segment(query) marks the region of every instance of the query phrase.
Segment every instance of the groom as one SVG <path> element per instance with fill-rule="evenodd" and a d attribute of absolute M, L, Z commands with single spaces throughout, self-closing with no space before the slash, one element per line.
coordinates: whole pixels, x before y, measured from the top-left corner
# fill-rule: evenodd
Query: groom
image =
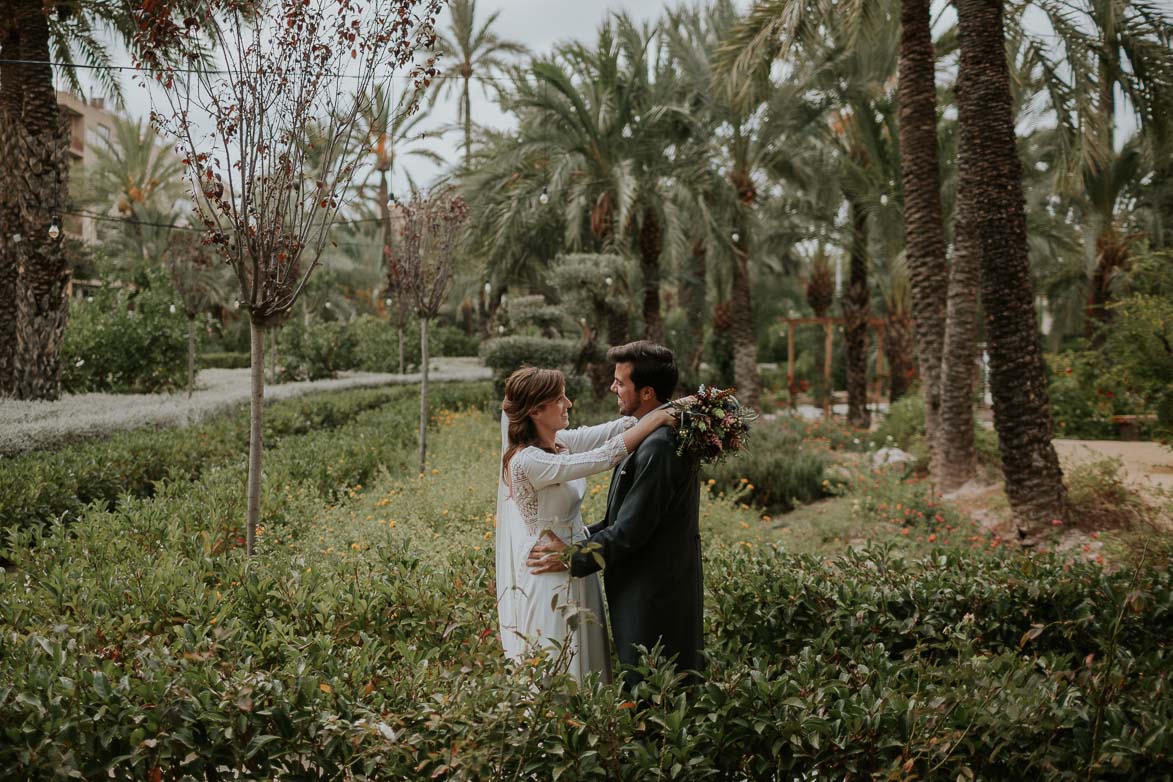
<path fill-rule="evenodd" d="M 634 665 L 639 662 L 638 644 L 650 650 L 659 641 L 666 657 L 674 657 L 678 670 L 700 671 L 703 667 L 702 608 L 702 580 L 699 532 L 699 481 L 695 465 L 677 454 L 676 430 L 663 426 L 647 437 L 616 469 L 612 477 L 605 518 L 588 528 L 590 535 L 584 549 L 570 556 L 569 571 L 575 577 L 586 576 L 600 569 L 597 554 L 601 556 L 612 631 L 621 664 Z M 606 358 L 616 366 L 611 391 L 616 395 L 621 415 L 640 417 L 667 404 L 677 385 L 678 374 L 672 350 L 653 342 L 639 341 L 612 348 Z M 552 535 L 533 547 L 526 564 L 534 573 L 563 572 L 568 569 L 561 556 L 567 545 Z M 630 688 L 641 678 L 629 671 L 625 680 Z"/>

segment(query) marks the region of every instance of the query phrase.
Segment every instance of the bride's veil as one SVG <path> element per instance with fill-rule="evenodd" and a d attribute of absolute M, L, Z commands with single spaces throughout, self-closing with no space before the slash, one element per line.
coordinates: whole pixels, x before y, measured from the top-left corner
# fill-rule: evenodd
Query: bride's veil
<path fill-rule="evenodd" d="M 518 659 L 524 650 L 523 639 L 516 633 L 518 610 L 518 602 L 523 596 L 517 584 L 516 549 L 512 536 L 513 525 L 509 516 L 514 507 L 509 501 L 509 488 L 505 482 L 502 467 L 505 452 L 508 447 L 508 416 L 502 410 L 501 419 L 501 457 L 497 462 L 498 486 L 496 516 L 496 587 L 500 638 L 506 657 Z"/>

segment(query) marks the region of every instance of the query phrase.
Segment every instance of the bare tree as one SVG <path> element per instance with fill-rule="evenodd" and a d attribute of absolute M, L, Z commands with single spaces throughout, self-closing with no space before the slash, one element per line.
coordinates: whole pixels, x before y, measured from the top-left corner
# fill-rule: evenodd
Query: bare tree
<path fill-rule="evenodd" d="M 445 189 L 430 195 L 416 193 L 409 204 L 399 206 L 402 222 L 395 252 L 388 253 L 389 278 L 396 279 L 411 303 L 420 322 L 421 358 L 421 396 L 419 438 L 419 473 L 424 472 L 426 461 L 426 428 L 427 424 L 429 363 L 428 325 L 438 314 L 452 281 L 455 262 L 454 255 L 468 211 L 466 202 L 452 190 Z"/>
<path fill-rule="evenodd" d="M 150 114 L 155 126 L 173 138 L 183 161 L 197 215 L 219 255 L 235 272 L 241 304 L 250 317 L 252 389 L 248 485 L 247 552 L 253 555 L 260 508 L 265 330 L 281 320 L 295 303 L 329 242 L 329 231 L 347 196 L 363 146 L 356 143 L 360 120 L 376 82 L 408 67 L 418 91 L 435 75 L 434 57 L 416 62 L 416 52 L 435 44 L 434 22 L 443 0 L 373 0 L 360 6 L 355 0 L 215 0 L 200 2 L 145 3 L 137 15 L 139 60 L 161 87 L 167 110 Z M 160 51 L 182 51 L 187 66 L 179 69 L 154 54 Z"/>

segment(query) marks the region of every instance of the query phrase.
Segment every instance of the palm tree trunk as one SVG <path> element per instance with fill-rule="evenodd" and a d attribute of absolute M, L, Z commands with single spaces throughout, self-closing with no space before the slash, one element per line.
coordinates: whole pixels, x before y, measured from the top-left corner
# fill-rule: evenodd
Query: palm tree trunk
<path fill-rule="evenodd" d="M 246 553 L 251 557 L 255 552 L 255 537 L 260 515 L 260 492 L 263 446 L 264 374 L 265 335 L 263 327 L 250 319 L 251 400 L 250 409 L 250 428 L 247 493 Z"/>
<path fill-rule="evenodd" d="M 1018 521 L 1020 537 L 1032 542 L 1048 521 L 1067 517 L 1067 496 L 1052 439 L 1052 426 L 1046 378 L 1037 329 L 1033 286 L 1029 267 L 1021 164 L 1016 149 L 1001 0 L 957 0 L 961 60 L 957 89 L 961 136 L 961 159 L 978 171 L 970 176 L 975 191 L 965 194 L 974 204 L 972 224 L 967 226 L 979 240 L 983 298 L 990 359 L 990 383 L 1007 495 Z"/>
<path fill-rule="evenodd" d="M 890 379 L 889 402 L 894 403 L 908 394 L 915 367 L 915 343 L 910 322 L 905 317 L 889 315 L 886 320 L 885 336 L 885 351 L 889 358 L 889 375 Z"/>
<path fill-rule="evenodd" d="M 687 261 L 682 282 L 681 305 L 690 316 L 685 319 L 684 344 L 689 345 L 689 351 L 680 366 L 681 372 L 680 386 L 682 391 L 689 393 L 696 389 L 700 381 L 700 364 L 704 347 L 704 327 L 705 319 L 703 315 L 707 310 L 706 302 L 707 284 L 707 249 L 703 240 L 697 240 Z"/>
<path fill-rule="evenodd" d="M 848 423 L 853 426 L 863 428 L 870 426 L 870 413 L 867 407 L 867 334 L 870 309 L 870 295 L 868 282 L 867 213 L 861 202 L 849 194 L 848 201 L 852 229 L 849 284 L 843 305 L 845 325 L 845 349 L 847 365 Z"/>
<path fill-rule="evenodd" d="M 471 168 L 471 112 L 470 89 L 470 76 L 464 76 L 463 81 L 463 91 L 462 98 L 464 118 L 464 133 L 465 161 L 466 169 Z"/>
<path fill-rule="evenodd" d="M 911 284 L 913 323 L 925 413 L 926 438 L 930 446 L 930 469 L 934 465 L 941 392 L 940 368 L 944 342 L 947 284 L 947 268 L 940 191 L 934 51 L 931 32 L 930 0 L 902 0 L 898 93 L 900 130 L 899 137 L 903 189 L 907 263 Z"/>
<path fill-rule="evenodd" d="M 971 150 L 963 139 L 960 151 L 955 252 L 949 275 L 945 337 L 941 369 L 940 415 L 935 479 L 941 492 L 954 491 L 976 475 L 976 458 L 974 435 L 973 395 L 978 324 L 978 295 L 981 282 L 981 237 L 976 231 L 979 221 L 974 211 L 980 207 L 973 196 L 980 185 L 972 178 L 981 174 L 979 165 L 966 157 Z"/>
<path fill-rule="evenodd" d="M 53 218 L 59 216 L 67 195 L 69 130 L 58 109 L 50 65 L 24 64 L 19 67 L 24 109 L 16 138 L 16 190 L 21 213 L 20 273 L 17 286 L 16 331 L 16 395 L 23 399 L 56 399 L 60 392 L 59 352 L 67 316 L 69 271 L 61 240 L 49 239 L 48 230 Z M 48 20 L 39 0 L 14 0 L 15 18 L 20 38 L 20 59 L 43 64 L 50 59 Z"/>
<path fill-rule="evenodd" d="M 12 165 L 2 165 L 0 169 L 0 397 L 11 395 L 15 390 L 15 364 L 18 267 L 18 247 L 12 240 L 12 236 L 21 232 L 19 204 L 16 181 L 12 175 Z M 14 161 L 19 153 L 16 142 L 21 108 L 21 88 L 19 66 L 9 63 L 0 63 L 0 161 Z M 0 46 L 2 51 L 19 52 L 19 37 L 15 23 L 10 14 L 0 17 Z"/>
<path fill-rule="evenodd" d="M 736 236 L 732 269 L 730 325 L 729 333 L 733 346 L 734 379 L 740 402 L 760 411 L 760 387 L 757 370 L 757 342 L 753 316 L 749 262 L 750 237 L 748 221 L 742 209 L 737 208 L 734 219 Z"/>
<path fill-rule="evenodd" d="M 188 326 L 187 355 L 187 395 L 189 399 L 193 396 L 195 380 L 196 342 L 196 327 L 195 318 L 189 316 L 187 326 Z"/>
<path fill-rule="evenodd" d="M 421 363 L 420 410 L 419 437 L 419 455 L 418 474 L 424 474 L 426 461 L 426 440 L 428 413 L 428 388 L 429 372 L 428 365 L 429 361 L 428 352 L 428 318 L 420 317 Z"/>
<path fill-rule="evenodd" d="M 643 303 L 644 339 L 662 343 L 663 335 L 660 301 L 660 277 L 661 229 L 658 215 L 653 207 L 647 207 L 644 212 L 639 231 L 639 240 L 641 267 L 643 279 Z"/>

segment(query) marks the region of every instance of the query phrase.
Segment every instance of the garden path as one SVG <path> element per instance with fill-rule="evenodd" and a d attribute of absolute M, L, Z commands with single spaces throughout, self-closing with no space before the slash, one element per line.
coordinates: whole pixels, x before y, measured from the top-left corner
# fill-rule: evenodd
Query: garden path
<path fill-rule="evenodd" d="M 1142 486 L 1147 485 L 1173 490 L 1173 450 L 1157 442 L 1147 441 L 1108 441 L 1055 439 L 1054 444 L 1064 467 L 1072 465 L 1111 458 L 1119 458 L 1122 462 L 1124 471 L 1128 478 Z"/>
<path fill-rule="evenodd" d="M 143 426 L 185 426 L 248 402 L 250 395 L 250 369 L 210 369 L 199 371 L 196 390 L 190 400 L 184 392 L 169 394 L 110 394 L 100 393 L 67 395 L 53 402 L 0 400 L 0 455 L 4 456 Z M 285 399 L 312 392 L 374 386 L 418 383 L 421 375 L 345 372 L 334 379 L 266 385 L 265 395 L 268 400 Z M 492 374 L 476 357 L 434 358 L 429 376 L 432 382 L 487 380 Z"/>

